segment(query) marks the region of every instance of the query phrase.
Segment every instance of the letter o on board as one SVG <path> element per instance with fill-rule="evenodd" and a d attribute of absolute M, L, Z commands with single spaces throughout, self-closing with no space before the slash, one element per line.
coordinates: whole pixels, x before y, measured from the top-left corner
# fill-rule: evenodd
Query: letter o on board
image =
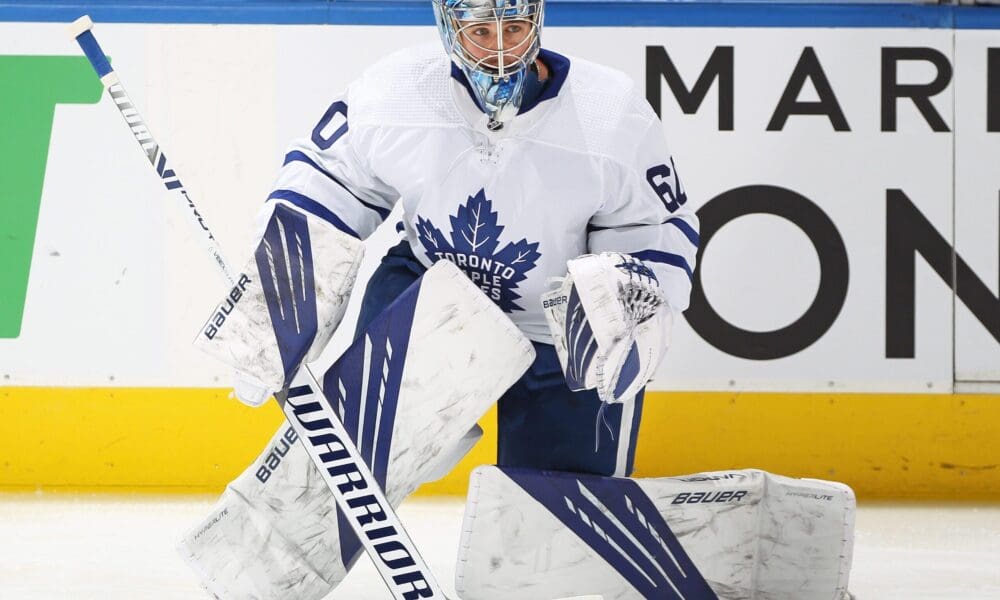
<path fill-rule="evenodd" d="M 847 294 L 849 278 L 849 263 L 844 242 L 834 224 L 819 206 L 800 194 L 785 188 L 766 185 L 752 185 L 733 189 L 716 196 L 697 211 L 701 224 L 701 243 L 698 253 L 699 263 L 712 238 L 723 226 L 740 217 L 752 214 L 770 214 L 786 219 L 801 229 L 811 241 L 818 255 L 821 273 L 817 293 L 811 305 L 802 316 L 792 323 L 775 331 L 759 332 L 746 330 L 728 322 L 714 310 L 705 295 L 699 269 L 695 270 L 690 308 L 684 314 L 691 326 L 703 339 L 716 348 L 731 355 L 752 360 L 768 360 L 786 357 L 801 351 L 819 340 L 833 324 L 842 308 Z M 769 262 L 766 248 L 755 248 L 761 255 L 761 268 L 768 268 Z"/>

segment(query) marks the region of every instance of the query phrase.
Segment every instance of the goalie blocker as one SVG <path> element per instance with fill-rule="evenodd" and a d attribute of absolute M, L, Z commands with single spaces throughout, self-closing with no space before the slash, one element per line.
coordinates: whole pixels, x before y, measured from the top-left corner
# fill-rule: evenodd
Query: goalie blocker
<path fill-rule="evenodd" d="M 392 506 L 396 506 L 422 482 L 432 478 L 452 456 L 451 452 L 501 394 L 520 377 L 535 357 L 532 346 L 515 325 L 452 264 L 441 260 L 382 312 L 323 376 L 323 388 Z M 288 426 L 279 430 L 261 456 L 227 487 L 213 511 L 181 541 L 180 552 L 201 578 L 203 585 L 219 598 L 288 599 L 319 599 L 331 591 L 344 577 L 361 553 L 361 547 L 316 469 Z M 380 513 L 359 503 L 361 521 L 380 522 Z"/>
<path fill-rule="evenodd" d="M 756 470 L 703 473 L 684 477 L 641 479 L 601 477 L 549 471 L 480 467 L 472 474 L 456 574 L 456 591 L 465 600 L 508 600 L 512 598 L 549 598 L 594 594 L 606 599 L 689 600 L 739 599 L 782 600 L 838 600 L 845 598 L 852 555 L 855 502 L 853 492 L 844 484 L 815 480 L 787 478 Z"/>
<path fill-rule="evenodd" d="M 322 351 L 343 317 L 363 254 L 363 243 L 320 218 L 278 200 L 265 223 L 263 234 L 252 257 L 232 288 L 203 327 L 195 341 L 196 347 L 238 371 L 238 398 L 252 406 L 257 406 L 287 385 L 303 361 L 313 361 Z"/>

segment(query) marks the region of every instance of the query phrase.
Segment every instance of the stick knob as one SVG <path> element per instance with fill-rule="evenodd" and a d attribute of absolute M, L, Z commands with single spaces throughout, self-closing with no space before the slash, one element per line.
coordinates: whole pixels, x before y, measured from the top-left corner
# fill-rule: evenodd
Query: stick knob
<path fill-rule="evenodd" d="M 90 17 L 87 15 L 83 15 L 68 26 L 68 31 L 74 39 L 93 28 L 94 24 Z"/>

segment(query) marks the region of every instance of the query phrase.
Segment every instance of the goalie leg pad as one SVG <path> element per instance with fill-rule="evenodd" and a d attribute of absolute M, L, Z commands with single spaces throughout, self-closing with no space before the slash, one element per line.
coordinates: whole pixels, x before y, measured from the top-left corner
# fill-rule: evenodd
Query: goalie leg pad
<path fill-rule="evenodd" d="M 638 479 L 612 478 L 530 470 L 480 467 L 472 475 L 456 575 L 456 590 L 464 600 L 498 600 L 502 598 L 544 598 L 589 594 L 618 599 L 699 600 L 712 599 L 829 600 L 845 596 L 852 553 L 855 503 L 852 491 L 842 484 L 813 480 L 797 480 L 754 470 L 708 473 L 676 478 Z"/>
<path fill-rule="evenodd" d="M 255 462 L 227 487 L 209 515 L 180 542 L 179 552 L 196 573 L 203 586 L 217 598 L 265 600 L 283 598 L 321 598 L 332 587 L 326 575 L 347 572 L 335 551 L 336 533 L 329 540 L 326 531 L 337 532 L 337 520 L 334 502 L 323 481 L 291 427 L 284 423 Z"/>
<path fill-rule="evenodd" d="M 525 371 L 535 355 L 531 344 L 510 320 L 453 265 L 441 260 L 372 322 L 365 332 L 323 376 L 324 391 L 392 505 L 396 506 L 419 485 L 497 399 Z M 205 587 L 222 598 L 321 598 L 342 580 L 362 549 L 300 443 L 292 443 L 280 431 L 259 459 L 228 487 L 213 512 L 181 542 L 181 553 L 201 576 Z"/>
<path fill-rule="evenodd" d="M 482 437 L 484 432 L 481 427 L 477 424 L 460 439 L 456 446 L 443 454 L 429 473 L 423 482 L 433 482 L 441 479 L 448 475 L 479 441 Z"/>
<path fill-rule="evenodd" d="M 363 254 L 363 243 L 310 214 L 302 212 L 280 201 L 276 204 L 258 247 L 233 288 L 213 314 L 195 340 L 195 346 L 249 377 L 262 388 L 275 392 L 282 389 L 303 361 L 316 358 L 343 317 Z"/>

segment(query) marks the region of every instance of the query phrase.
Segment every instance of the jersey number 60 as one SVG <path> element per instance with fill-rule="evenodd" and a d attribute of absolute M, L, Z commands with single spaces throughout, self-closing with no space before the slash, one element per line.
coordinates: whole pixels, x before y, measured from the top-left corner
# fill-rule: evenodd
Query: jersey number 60
<path fill-rule="evenodd" d="M 676 172 L 673 158 L 671 157 L 669 166 L 662 164 L 651 167 L 647 170 L 646 179 L 663 202 L 667 210 L 671 213 L 675 212 L 682 205 L 686 203 L 687 198 Z"/>

